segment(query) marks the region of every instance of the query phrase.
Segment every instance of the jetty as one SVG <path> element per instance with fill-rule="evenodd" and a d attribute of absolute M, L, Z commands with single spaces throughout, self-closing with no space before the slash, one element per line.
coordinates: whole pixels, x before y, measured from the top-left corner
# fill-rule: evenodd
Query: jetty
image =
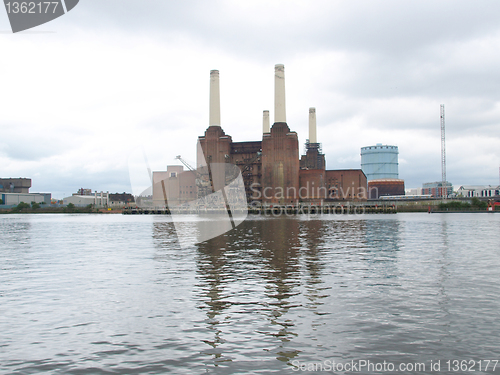
<path fill-rule="evenodd" d="M 397 213 L 397 206 L 394 204 L 378 204 L 370 202 L 356 203 L 349 202 L 345 203 L 330 203 L 318 205 L 312 204 L 295 204 L 281 205 L 277 204 L 261 205 L 248 205 L 247 210 L 241 209 L 232 209 L 219 206 L 215 207 L 185 205 L 185 207 L 181 206 L 171 207 L 128 207 L 123 209 L 122 213 L 128 215 L 160 215 L 183 214 L 224 214 L 229 213 L 234 214 L 243 213 L 269 215 L 275 216 L 284 215 L 317 214 L 392 214 Z"/>

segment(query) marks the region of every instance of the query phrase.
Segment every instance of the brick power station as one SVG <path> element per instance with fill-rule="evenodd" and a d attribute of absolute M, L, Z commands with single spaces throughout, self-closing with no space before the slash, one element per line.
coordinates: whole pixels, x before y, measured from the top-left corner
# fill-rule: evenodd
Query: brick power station
<path fill-rule="evenodd" d="M 291 130 L 286 121 L 285 86 L 284 66 L 279 64 L 275 66 L 275 91 L 274 124 L 270 126 L 269 111 L 264 111 L 262 139 L 257 141 L 233 142 L 232 137 L 223 131 L 220 121 L 220 103 L 219 70 L 210 71 L 210 104 L 209 125 L 204 134 L 198 138 L 197 167 L 213 163 L 229 163 L 238 166 L 242 174 L 248 203 L 257 202 L 264 204 L 295 204 L 299 202 L 358 201 L 367 199 L 367 178 L 361 169 L 326 170 L 325 156 L 322 152 L 321 145 L 317 140 L 315 108 L 309 108 L 309 138 L 306 142 L 306 154 L 299 157 L 299 145 L 297 133 Z M 164 172 L 154 172 L 154 186 L 158 187 L 161 180 L 165 181 L 164 188 L 168 190 L 169 204 L 178 204 L 196 198 L 195 184 L 196 172 L 185 172 L 179 175 L 178 167 L 171 166 Z M 153 187 L 153 200 L 160 203 L 163 194 Z"/>

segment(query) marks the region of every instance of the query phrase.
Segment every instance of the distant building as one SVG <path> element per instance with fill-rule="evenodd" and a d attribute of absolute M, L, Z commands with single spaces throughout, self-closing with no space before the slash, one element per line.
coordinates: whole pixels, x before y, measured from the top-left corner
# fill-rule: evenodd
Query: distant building
<path fill-rule="evenodd" d="M 462 185 L 457 191 L 457 196 L 468 197 L 472 198 L 473 197 L 496 197 L 500 196 L 500 186 L 484 185 Z"/>
<path fill-rule="evenodd" d="M 125 207 L 135 205 L 135 201 L 133 195 L 128 193 L 123 192 L 125 193 L 121 193 L 109 194 L 109 206 L 112 207 L 122 208 Z"/>
<path fill-rule="evenodd" d="M 5 206 L 12 206 L 17 205 L 22 202 L 29 204 L 33 202 L 40 204 L 51 204 L 51 193 L 30 193 L 29 190 L 31 187 L 32 183 L 30 178 L 2 178 L 0 181 L 0 198 Z"/>
<path fill-rule="evenodd" d="M 22 202 L 25 203 L 30 204 L 33 202 L 40 204 L 51 204 L 51 193 L 0 193 L 0 199 L 2 199 L 3 204 L 8 206 L 17 205 Z"/>
<path fill-rule="evenodd" d="M 316 111 L 313 107 L 309 108 L 309 137 L 306 142 L 305 155 L 300 156 L 298 134 L 288 124 L 286 118 L 285 87 L 284 66 L 278 63 L 275 67 L 274 104 L 274 122 L 271 127 L 268 110 L 263 111 L 262 133 L 260 138 L 252 141 L 237 142 L 221 128 L 219 81 L 219 71 L 213 69 L 210 73 L 209 124 L 204 133 L 198 137 L 198 142 L 196 170 L 188 171 L 181 170 L 176 172 L 171 165 L 164 171 L 153 172 L 153 201 L 155 206 L 173 206 L 196 200 L 201 204 L 209 203 L 212 196 L 240 175 L 248 203 L 256 206 L 260 204 L 271 205 L 278 204 L 283 205 L 296 204 L 300 202 L 315 203 L 323 201 L 354 200 L 367 200 L 367 177 L 361 169 L 337 170 L 327 170 L 325 156 L 317 136 Z M 231 166 L 236 166 L 240 169 L 236 171 Z"/>
<path fill-rule="evenodd" d="M 392 179 L 386 178 L 384 179 L 376 179 L 368 181 L 368 199 L 377 199 L 384 196 L 405 196 L 405 189 L 404 180 L 398 179 Z"/>
<path fill-rule="evenodd" d="M 0 193 L 15 193 L 28 194 L 31 187 L 31 179 L 27 178 L 0 178 Z"/>
<path fill-rule="evenodd" d="M 361 147 L 361 168 L 365 174 L 368 181 L 378 179 L 399 179 L 398 166 L 398 146 L 384 145 L 379 143 L 374 146 Z"/>
<path fill-rule="evenodd" d="M 270 126 L 269 111 L 263 111 L 263 131 L 261 140 L 241 142 L 233 142 L 232 137 L 222 130 L 220 120 L 219 71 L 211 71 L 210 112 L 209 125 L 204 134 L 198 138 L 200 146 L 197 158 L 199 167 L 205 163 L 230 163 L 240 167 L 248 202 L 268 204 L 295 204 L 300 201 L 305 202 L 317 202 L 323 200 L 365 200 L 367 187 L 366 177 L 362 170 L 327 170 L 325 158 L 317 134 L 316 111 L 314 107 L 309 108 L 309 136 L 306 142 L 306 154 L 299 157 L 299 145 L 297 132 L 290 128 L 286 120 L 284 65 L 277 64 L 275 68 L 275 90 L 274 123 Z"/>
<path fill-rule="evenodd" d="M 438 181 L 436 182 L 424 183 L 422 189 L 422 194 L 425 195 L 431 195 L 436 198 L 442 198 L 443 196 L 443 192 L 445 189 L 443 186 L 442 181 Z M 446 197 L 447 197 L 453 194 L 453 187 L 451 183 L 450 182 L 446 182 Z"/>
<path fill-rule="evenodd" d="M 405 195 L 417 196 L 422 195 L 422 188 L 408 188 L 410 189 L 405 189 Z"/>
<path fill-rule="evenodd" d="M 63 205 L 67 205 L 71 203 L 72 204 L 77 207 L 85 207 L 89 205 L 98 208 L 108 207 L 110 203 L 109 192 L 99 192 L 95 191 L 93 195 L 80 195 L 77 193 L 69 197 L 63 198 Z"/>
<path fill-rule="evenodd" d="M 80 195 L 85 196 L 92 195 L 92 191 L 93 190 L 89 189 L 80 188 L 77 193 L 73 193 L 72 195 Z"/>
<path fill-rule="evenodd" d="M 324 200 L 343 201 L 358 201 L 367 199 L 366 190 L 367 182 L 366 177 L 362 171 L 358 169 L 330 170 L 317 169 L 306 169 L 300 170 L 299 181 L 298 198 L 303 202 L 319 203 Z"/>
<path fill-rule="evenodd" d="M 183 166 L 171 166 L 167 166 L 167 171 L 159 171 L 153 172 L 153 206 L 158 207 L 169 206 L 173 207 L 196 199 L 198 193 L 196 183 L 196 173 L 188 170 L 186 171 Z"/>

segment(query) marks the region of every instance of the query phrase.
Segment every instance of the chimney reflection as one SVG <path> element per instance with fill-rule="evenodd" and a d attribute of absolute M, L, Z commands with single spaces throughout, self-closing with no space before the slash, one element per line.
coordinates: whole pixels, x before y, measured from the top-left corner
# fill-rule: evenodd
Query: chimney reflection
<path fill-rule="evenodd" d="M 220 360 L 222 356 L 222 351 L 217 347 L 223 343 L 222 332 L 219 325 L 224 323 L 223 313 L 231 304 L 228 298 L 230 295 L 228 290 L 229 278 L 231 271 L 230 267 L 227 267 L 228 262 L 226 258 L 227 244 L 227 237 L 223 235 L 198 244 L 198 252 L 197 263 L 200 282 L 198 285 L 201 290 L 200 296 L 204 303 L 199 308 L 206 312 L 208 329 L 213 332 L 213 339 L 202 340 L 214 349 L 209 352 L 216 360 Z"/>
<path fill-rule="evenodd" d="M 204 354 L 211 354 L 216 362 L 233 360 L 232 356 L 244 347 L 247 340 L 260 343 L 259 350 L 273 354 L 278 360 L 288 363 L 301 353 L 292 342 L 300 333 L 296 323 L 298 314 L 306 313 L 305 309 L 319 317 L 327 312 L 319 310 L 322 298 L 326 297 L 324 282 L 323 271 L 326 261 L 321 259 L 324 247 L 325 238 L 331 231 L 330 223 L 317 220 L 306 221 L 295 217 L 258 218 L 247 220 L 232 231 L 197 245 L 196 259 L 198 282 L 195 286 L 200 303 L 199 308 L 205 312 L 207 325 L 212 337 L 203 341 L 211 347 Z M 242 320 L 249 321 L 253 330 L 246 332 L 238 332 L 236 328 Z"/>
<path fill-rule="evenodd" d="M 314 310 L 316 314 L 323 315 L 329 312 L 320 312 L 316 310 L 321 304 L 320 299 L 327 297 L 328 295 L 323 293 L 324 290 L 331 289 L 331 286 L 324 286 L 324 281 L 322 278 L 322 271 L 325 267 L 324 256 L 321 255 L 324 253 L 324 237 L 329 235 L 330 227 L 323 221 L 317 220 L 300 221 L 300 240 L 303 248 L 305 249 L 303 254 L 304 258 L 303 261 L 307 274 L 305 281 L 306 288 L 305 295 L 309 302 L 307 307 Z M 316 324 L 311 322 L 313 326 Z"/>
<path fill-rule="evenodd" d="M 260 234 L 262 239 L 260 257 L 263 264 L 261 271 L 263 278 L 267 280 L 265 295 L 268 307 L 266 313 L 272 327 L 278 327 L 278 332 L 265 332 L 265 334 L 273 336 L 281 341 L 277 354 L 277 359 L 287 363 L 298 355 L 299 351 L 287 348 L 286 343 L 292 340 L 297 334 L 294 330 L 294 319 L 286 316 L 290 310 L 301 305 L 295 297 L 301 293 L 298 289 L 301 280 L 299 258 L 300 254 L 299 227 L 299 221 L 294 218 L 281 217 L 274 219 L 257 221 Z"/>

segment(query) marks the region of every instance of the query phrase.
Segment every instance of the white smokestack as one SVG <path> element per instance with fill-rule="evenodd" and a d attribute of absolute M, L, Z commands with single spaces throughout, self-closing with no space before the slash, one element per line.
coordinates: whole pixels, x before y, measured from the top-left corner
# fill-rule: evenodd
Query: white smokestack
<path fill-rule="evenodd" d="M 219 77 L 219 70 L 210 70 L 210 98 L 209 121 L 209 126 L 215 125 L 219 126 L 221 125 L 220 116 L 220 100 Z"/>
<path fill-rule="evenodd" d="M 284 64 L 276 64 L 275 67 L 275 122 L 286 122 L 285 94 L 285 89 Z"/>
<path fill-rule="evenodd" d="M 269 110 L 264 110 L 263 113 L 263 133 L 270 133 L 270 125 Z"/>
<path fill-rule="evenodd" d="M 316 121 L 316 112 L 315 108 L 311 107 L 310 109 L 309 107 L 309 143 L 317 143 Z"/>

